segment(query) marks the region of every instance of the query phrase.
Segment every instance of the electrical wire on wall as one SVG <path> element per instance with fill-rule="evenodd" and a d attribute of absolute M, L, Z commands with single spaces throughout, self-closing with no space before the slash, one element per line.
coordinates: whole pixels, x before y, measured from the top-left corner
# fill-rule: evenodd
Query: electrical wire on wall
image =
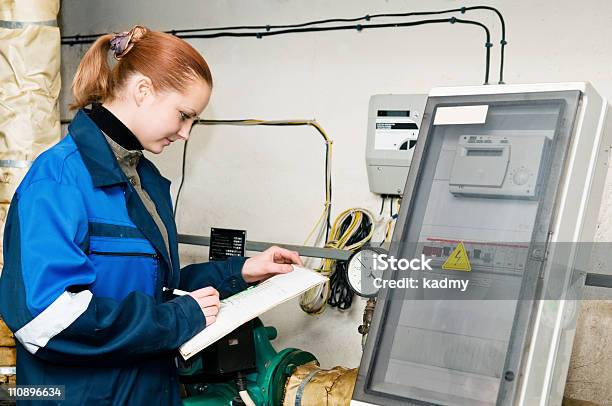
<path fill-rule="evenodd" d="M 194 34 L 176 35 L 181 38 L 186 39 L 198 39 L 228 37 L 251 37 L 260 38 L 280 35 L 310 32 L 336 31 L 353 30 L 360 32 L 367 29 L 390 28 L 411 27 L 432 24 L 443 24 L 443 23 L 472 25 L 477 26 L 483 29 L 485 33 L 485 75 L 484 84 L 489 84 L 490 56 L 490 50 L 492 46 L 489 30 L 486 25 L 476 21 L 451 17 L 452 18 L 432 19 L 408 22 L 403 22 L 376 24 L 369 24 L 347 25 L 327 27 L 317 27 L 288 29 L 277 31 L 260 32 L 256 33 L 240 32 L 227 32 L 212 34 Z"/>
<path fill-rule="evenodd" d="M 507 45 L 505 27 L 505 21 L 502 15 L 496 8 L 489 6 L 472 6 L 441 10 L 400 13 L 368 14 L 362 17 L 350 18 L 338 18 L 319 20 L 296 24 L 274 25 L 254 25 L 171 30 L 165 32 L 186 39 L 208 39 L 226 37 L 253 37 L 259 39 L 270 36 L 311 32 L 347 30 L 354 30 L 358 32 L 372 28 L 394 28 L 443 23 L 476 25 L 484 29 L 487 37 L 485 44 L 486 51 L 485 74 L 485 84 L 488 84 L 490 57 L 490 49 L 492 45 L 488 28 L 482 23 L 472 20 L 459 19 L 455 17 L 440 19 L 434 19 L 406 22 L 402 21 L 383 24 L 368 24 L 321 26 L 332 23 L 354 23 L 362 21 L 368 22 L 382 18 L 406 18 L 418 16 L 428 16 L 457 13 L 464 14 L 469 11 L 478 10 L 485 10 L 494 12 L 500 20 L 501 27 L 499 84 L 503 84 L 504 56 L 505 46 Z M 78 34 L 62 37 L 62 45 L 75 45 L 92 43 L 95 39 L 103 34 Z M 258 32 L 240 32 L 245 30 L 266 30 Z"/>
<path fill-rule="evenodd" d="M 398 217 L 401 204 L 401 197 L 396 197 L 392 196 L 382 195 L 382 200 L 381 209 L 379 214 L 383 215 L 384 206 L 387 198 L 390 198 L 389 211 L 389 217 L 386 221 L 383 217 L 380 221 L 385 221 L 384 230 L 383 237 L 379 245 L 382 247 L 383 245 L 391 240 L 392 233 L 394 229 L 394 225 L 396 222 Z M 396 212 L 393 211 L 394 199 L 396 206 Z"/>
<path fill-rule="evenodd" d="M 349 287 L 344 275 L 344 269 L 345 263 L 329 259 L 323 259 L 319 267 L 315 270 L 325 276 L 330 278 L 329 282 L 318 286 L 304 293 L 300 298 L 300 307 L 306 312 L 312 314 L 319 314 L 323 312 L 327 304 L 345 310 L 349 308 L 352 302 L 353 294 Z M 364 246 L 372 238 L 374 220 L 372 215 L 368 210 L 360 208 L 352 208 L 344 211 L 335 218 L 325 247 L 355 251 Z"/>
<path fill-rule="evenodd" d="M 189 138 L 184 142 L 182 155 L 181 172 L 181 178 L 177 193 L 177 195 L 174 206 L 173 211 L 173 217 L 176 221 L 176 214 L 178 206 L 179 199 L 184 183 L 185 179 L 186 165 L 186 157 Z"/>
<path fill-rule="evenodd" d="M 332 146 L 333 142 L 318 122 L 314 120 L 265 120 L 249 119 L 227 120 L 208 120 L 203 119 L 194 121 L 194 125 L 223 125 L 246 126 L 310 126 L 316 129 L 323 139 L 325 143 L 325 167 L 324 171 L 325 183 L 325 199 L 322 212 L 309 234 L 304 245 L 311 240 L 312 236 L 325 235 L 325 241 L 327 241 L 329 236 L 329 231 L 331 227 L 330 220 L 331 211 L 332 183 L 331 165 L 332 159 Z M 183 153 L 182 174 L 181 181 L 175 204 L 175 217 L 179 202 L 180 194 L 185 176 L 185 163 L 187 147 L 187 143 L 185 143 Z M 316 245 L 318 238 L 315 238 L 313 245 Z"/>

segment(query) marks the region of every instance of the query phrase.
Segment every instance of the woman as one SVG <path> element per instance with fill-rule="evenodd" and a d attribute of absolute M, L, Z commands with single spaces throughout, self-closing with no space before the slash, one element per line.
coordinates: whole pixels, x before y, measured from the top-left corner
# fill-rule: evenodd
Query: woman
<path fill-rule="evenodd" d="M 174 354 L 179 346 L 216 320 L 220 300 L 272 275 L 292 271 L 290 264 L 302 264 L 297 253 L 275 247 L 249 259 L 235 257 L 223 262 L 196 264 L 180 269 L 169 182 L 142 153 L 142 149 L 157 154 L 176 140 L 187 140 L 193 123 L 209 102 L 213 79 L 204 58 L 192 47 L 176 37 L 137 26 L 127 33 L 101 36 L 84 55 L 73 82 L 74 107 L 80 108 L 70 126 L 68 136 L 38 157 L 18 189 L 11 204 L 4 235 L 5 263 L 0 281 L 0 312 L 17 339 L 17 385 L 65 385 L 66 404 L 176 404 L 180 402 Z M 169 298 L 161 292 L 177 288 L 191 292 L 187 296 Z M 112 70 L 106 61 L 110 50 L 117 61 Z"/>

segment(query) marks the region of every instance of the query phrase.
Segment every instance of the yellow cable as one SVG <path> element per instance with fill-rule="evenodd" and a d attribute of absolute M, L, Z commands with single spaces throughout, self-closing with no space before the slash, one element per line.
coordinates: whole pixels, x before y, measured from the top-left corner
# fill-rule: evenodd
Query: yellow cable
<path fill-rule="evenodd" d="M 364 209 L 358 208 L 350 208 L 337 215 L 332 225 L 329 235 L 330 239 L 324 247 L 329 248 L 356 250 L 370 240 L 373 233 L 374 218 L 370 212 Z M 316 315 L 321 313 L 325 310 L 331 290 L 328 282 L 324 284 L 305 292 L 300 298 L 300 307 L 307 313 Z M 368 217 L 372 225 L 369 234 L 364 238 L 348 247 L 345 245 L 350 239 L 361 223 L 364 219 L 364 217 Z M 336 261 L 329 259 L 323 259 L 319 267 L 315 270 L 325 276 L 329 277 L 335 270 Z M 340 236 L 340 227 L 350 215 L 352 218 L 351 223 L 344 232 Z"/>
<path fill-rule="evenodd" d="M 307 244 L 311 237 L 313 233 L 314 233 L 318 226 L 324 218 L 326 214 L 329 207 L 330 206 L 326 203 L 322 212 L 319 218 L 313 227 L 305 240 L 303 245 L 307 245 Z"/>
<path fill-rule="evenodd" d="M 322 222 L 331 208 L 331 172 L 332 150 L 333 141 L 329 137 L 325 131 L 316 120 L 305 120 L 301 119 L 293 120 L 271 120 L 249 119 L 241 119 L 239 120 L 198 120 L 198 124 L 211 125 L 233 125 L 242 126 L 265 125 L 276 125 L 280 126 L 285 125 L 306 125 L 314 127 L 323 137 L 326 145 L 326 166 L 325 171 L 326 177 L 324 210 L 321 215 L 309 233 L 304 243 L 305 246 L 321 223 L 324 228 L 327 227 L 326 222 Z"/>

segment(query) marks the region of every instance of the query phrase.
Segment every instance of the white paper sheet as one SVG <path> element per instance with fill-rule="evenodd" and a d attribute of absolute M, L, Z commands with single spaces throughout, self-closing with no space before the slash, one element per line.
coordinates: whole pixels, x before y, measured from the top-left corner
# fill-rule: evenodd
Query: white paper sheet
<path fill-rule="evenodd" d="M 241 325 L 276 306 L 301 294 L 313 287 L 325 282 L 327 278 L 314 271 L 302 267 L 294 266 L 294 270 L 289 273 L 275 276 L 255 286 L 221 301 L 221 305 L 216 321 L 184 344 L 179 348 L 179 352 L 185 360 L 189 358 L 234 330 Z"/>
<path fill-rule="evenodd" d="M 486 121 L 488 110 L 488 105 L 472 105 L 468 106 L 460 106 L 438 107 L 436 110 L 434 121 L 434 125 L 446 125 L 469 124 L 484 124 Z"/>

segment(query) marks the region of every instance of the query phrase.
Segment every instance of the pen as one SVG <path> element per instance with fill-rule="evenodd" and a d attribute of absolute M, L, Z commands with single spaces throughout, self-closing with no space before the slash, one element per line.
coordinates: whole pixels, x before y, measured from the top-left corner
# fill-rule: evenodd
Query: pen
<path fill-rule="evenodd" d="M 188 294 L 190 293 L 179 289 L 170 289 L 166 287 L 163 287 L 162 290 L 164 292 L 170 291 L 170 293 L 176 296 L 183 296 Z"/>

